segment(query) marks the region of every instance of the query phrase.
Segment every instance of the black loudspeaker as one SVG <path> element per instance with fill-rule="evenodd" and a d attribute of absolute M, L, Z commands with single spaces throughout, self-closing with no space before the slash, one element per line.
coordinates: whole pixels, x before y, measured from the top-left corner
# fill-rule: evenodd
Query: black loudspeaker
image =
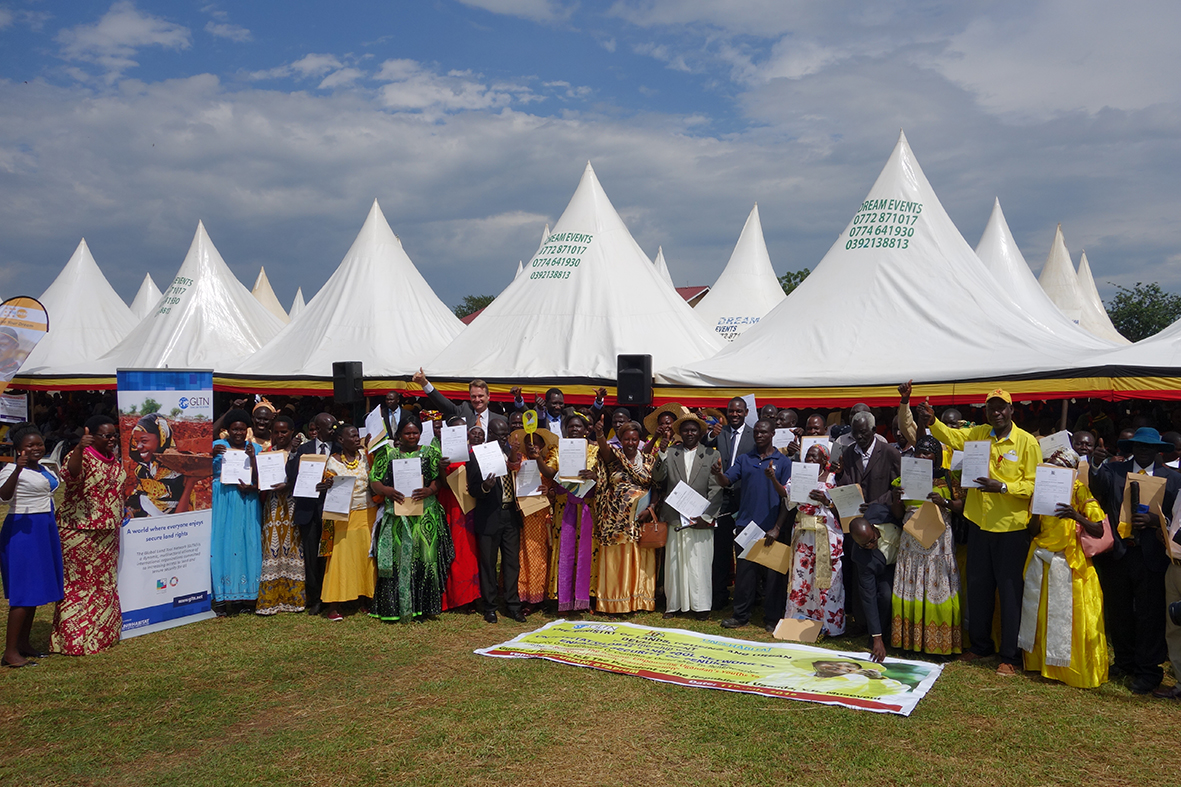
<path fill-rule="evenodd" d="M 340 404 L 349 404 L 364 401 L 362 361 L 341 361 L 332 363 L 333 375 L 333 394 L 334 402 Z"/>
<path fill-rule="evenodd" d="M 617 402 L 622 405 L 649 405 L 652 401 L 652 355 L 621 355 L 617 355 Z"/>

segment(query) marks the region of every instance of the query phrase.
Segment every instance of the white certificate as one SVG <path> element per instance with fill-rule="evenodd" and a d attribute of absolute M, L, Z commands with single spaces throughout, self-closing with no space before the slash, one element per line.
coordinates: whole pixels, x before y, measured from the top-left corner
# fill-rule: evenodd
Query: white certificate
<path fill-rule="evenodd" d="M 830 456 L 831 460 L 831 449 L 829 439 L 825 436 L 805 436 L 800 438 L 800 450 L 799 459 L 802 463 L 806 460 L 808 452 L 813 445 L 821 445 Z"/>
<path fill-rule="evenodd" d="M 1040 465 L 1036 469 L 1035 486 L 1031 502 L 1031 513 L 1037 515 L 1055 516 L 1058 504 L 1070 504 L 1072 499 L 1074 476 L 1074 469 L 1054 466 Z"/>
<path fill-rule="evenodd" d="M 819 487 L 819 476 L 821 465 L 809 463 L 797 462 L 792 465 L 792 474 L 790 480 L 789 501 L 793 503 L 811 503 L 810 493 Z"/>
<path fill-rule="evenodd" d="M 766 536 L 766 534 L 759 525 L 752 521 L 741 531 L 735 535 L 734 541 L 741 549 L 739 557 L 743 559 L 753 544 Z"/>
<path fill-rule="evenodd" d="M 274 451 L 257 454 L 255 458 L 258 474 L 258 485 L 260 490 L 268 490 L 286 482 L 286 473 L 285 469 L 288 456 L 286 451 Z"/>
<path fill-rule="evenodd" d="M 240 483 L 252 484 L 252 472 L 250 459 L 245 450 L 228 448 L 223 454 L 220 481 L 224 485 L 236 485 Z"/>
<path fill-rule="evenodd" d="M 334 514 L 347 516 L 351 507 L 353 491 L 356 477 L 347 475 L 337 475 L 332 478 L 332 484 L 325 497 L 323 508 L 324 514 Z"/>
<path fill-rule="evenodd" d="M 422 463 L 421 458 L 391 459 L 391 473 L 394 490 L 408 498 L 418 489 L 423 488 Z"/>
<path fill-rule="evenodd" d="M 516 476 L 516 493 L 518 497 L 536 496 L 541 494 L 541 474 L 537 460 L 523 460 Z"/>
<path fill-rule="evenodd" d="M 423 420 L 420 425 L 421 431 L 419 442 L 419 446 L 427 446 L 433 441 L 435 437 L 433 421 L 427 420 Z"/>
<path fill-rule="evenodd" d="M 861 505 L 865 502 L 860 484 L 849 484 L 842 486 L 838 486 L 828 490 L 829 497 L 832 501 L 843 524 L 847 525 L 852 519 L 861 515 Z"/>
<path fill-rule="evenodd" d="M 1065 453 L 1073 450 L 1071 442 L 1071 434 L 1067 431 L 1063 430 L 1044 437 L 1039 438 L 1038 442 L 1041 449 L 1044 461 L 1049 461 L 1056 451 L 1061 450 Z"/>
<path fill-rule="evenodd" d="M 292 493 L 293 497 L 312 498 L 318 498 L 320 493 L 315 488 L 322 480 L 327 456 L 316 454 L 307 454 L 300 457 L 295 485 Z"/>
<path fill-rule="evenodd" d="M 498 442 L 494 441 L 474 446 L 472 451 L 478 463 L 483 480 L 487 480 L 490 475 L 496 477 L 503 477 L 509 474 L 502 450 Z"/>
<path fill-rule="evenodd" d="M 902 457 L 900 470 L 902 494 L 905 500 L 926 500 L 928 496 L 933 490 L 933 465 L 932 460 L 912 457 Z"/>
<path fill-rule="evenodd" d="M 786 455 L 788 447 L 796 438 L 793 430 L 788 428 L 776 428 L 772 440 L 772 445 Z"/>
<path fill-rule="evenodd" d="M 958 450 L 953 450 L 951 457 L 951 466 L 949 469 L 952 471 L 962 471 L 963 457 L 963 452 Z"/>
<path fill-rule="evenodd" d="M 964 443 L 961 486 L 967 488 L 978 488 L 975 478 L 990 478 L 991 441 L 968 441 Z"/>
<path fill-rule="evenodd" d="M 462 425 L 457 426 L 442 426 L 441 443 L 442 455 L 451 462 L 465 462 L 468 456 L 467 427 Z"/>
<path fill-rule="evenodd" d="M 753 428 L 758 419 L 758 408 L 756 399 L 754 394 L 749 394 L 741 397 L 747 407 L 747 414 L 745 418 L 745 423 L 748 428 Z"/>
<path fill-rule="evenodd" d="M 559 478 L 577 478 L 580 472 L 587 469 L 587 442 L 581 438 L 559 438 Z"/>
<path fill-rule="evenodd" d="M 709 504 L 708 499 L 697 492 L 683 481 L 679 481 L 664 502 L 690 521 L 703 515 Z"/>

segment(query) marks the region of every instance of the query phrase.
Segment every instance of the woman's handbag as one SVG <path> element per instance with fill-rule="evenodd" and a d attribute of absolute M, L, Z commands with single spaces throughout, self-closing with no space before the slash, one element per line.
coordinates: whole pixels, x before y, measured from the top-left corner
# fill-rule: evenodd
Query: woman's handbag
<path fill-rule="evenodd" d="M 668 533 L 668 525 L 660 521 L 655 520 L 640 524 L 641 529 L 638 544 L 641 548 L 661 548 L 666 545 Z"/>
<path fill-rule="evenodd" d="M 1080 547 L 1087 558 L 1093 558 L 1097 555 L 1105 553 L 1113 549 L 1114 539 L 1111 526 L 1107 516 L 1102 519 L 1103 535 L 1099 537 L 1092 537 L 1083 529 L 1081 523 L 1076 526 Z"/>

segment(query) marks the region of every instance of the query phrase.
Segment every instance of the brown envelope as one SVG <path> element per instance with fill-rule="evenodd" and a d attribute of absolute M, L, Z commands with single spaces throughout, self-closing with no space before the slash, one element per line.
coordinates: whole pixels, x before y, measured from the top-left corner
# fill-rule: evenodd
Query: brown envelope
<path fill-rule="evenodd" d="M 1167 518 L 1162 510 L 1163 500 L 1167 479 L 1150 475 L 1129 473 L 1125 484 L 1123 500 L 1120 513 L 1120 522 L 1130 523 L 1130 483 L 1134 481 L 1140 484 L 1139 503 L 1149 505 L 1149 511 L 1158 515 L 1162 521 Z"/>
<path fill-rule="evenodd" d="M 422 515 L 424 508 L 424 504 L 422 500 L 416 500 L 407 496 L 402 503 L 394 502 L 394 514 L 401 516 L 418 516 Z"/>
<path fill-rule="evenodd" d="M 922 503 L 917 512 L 906 522 L 903 530 L 918 540 L 924 549 L 929 549 L 943 533 L 946 528 L 941 512 L 935 503 L 928 500 Z"/>
<path fill-rule="evenodd" d="M 475 506 L 475 500 L 468 492 L 466 474 L 466 466 L 460 466 L 456 470 L 446 477 L 447 484 L 457 499 L 462 511 L 466 514 L 471 512 Z"/>
<path fill-rule="evenodd" d="M 789 545 L 776 541 L 769 547 L 764 546 L 764 539 L 760 538 L 752 545 L 745 558 L 747 560 L 767 567 L 781 574 L 786 574 L 790 571 L 792 562 L 792 551 Z"/>
<path fill-rule="evenodd" d="M 523 516 L 528 516 L 549 507 L 550 502 L 548 496 L 542 495 L 518 497 L 517 502 Z"/>
<path fill-rule="evenodd" d="M 807 643 L 816 643 L 823 631 L 823 624 L 819 621 L 782 618 L 773 633 L 773 637 L 777 639 Z"/>

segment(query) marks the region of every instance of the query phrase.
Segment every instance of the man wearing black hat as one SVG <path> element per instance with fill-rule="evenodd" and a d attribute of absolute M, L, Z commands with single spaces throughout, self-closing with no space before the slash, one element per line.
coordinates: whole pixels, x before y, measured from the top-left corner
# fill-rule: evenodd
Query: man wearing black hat
<path fill-rule="evenodd" d="M 1126 486 L 1139 474 L 1166 478 L 1162 514 L 1170 516 L 1181 484 L 1181 474 L 1163 464 L 1158 454 L 1173 447 L 1163 441 L 1155 428 L 1141 427 L 1129 438 L 1119 440 L 1117 447 L 1122 452 L 1131 452 L 1131 459 L 1106 462 L 1110 452 L 1101 438 L 1093 450 L 1088 484 L 1113 524 L 1118 523 L 1117 536 L 1112 552 L 1096 556 L 1094 561 L 1104 593 L 1105 613 L 1109 636 L 1115 651 L 1113 676 L 1130 676 L 1132 693 L 1146 694 L 1158 688 L 1163 678 L 1162 664 L 1167 654 L 1165 635 L 1165 572 L 1172 562 L 1163 542 L 1160 514 L 1149 511 L 1130 512 L 1130 517 L 1121 516 Z"/>
<path fill-rule="evenodd" d="M 960 451 L 968 441 L 987 441 L 991 443 L 988 478 L 963 479 L 966 490 L 964 514 L 971 524 L 967 550 L 967 589 L 968 619 L 971 648 L 959 656 L 961 661 L 972 661 L 998 652 L 1001 660 L 996 673 L 1002 676 L 1014 676 L 1023 665 L 1018 643 L 1024 584 L 1023 574 L 1030 543 L 1030 506 L 1037 466 L 1043 457 L 1037 438 L 1013 424 L 1011 395 L 1002 389 L 996 389 L 987 394 L 985 410 L 987 423 L 969 428 L 950 428 L 936 418 L 929 403 L 920 404 L 932 435 L 943 444 Z M 1001 637 L 998 649 L 992 639 L 992 624 L 998 596 L 1000 604 Z"/>

